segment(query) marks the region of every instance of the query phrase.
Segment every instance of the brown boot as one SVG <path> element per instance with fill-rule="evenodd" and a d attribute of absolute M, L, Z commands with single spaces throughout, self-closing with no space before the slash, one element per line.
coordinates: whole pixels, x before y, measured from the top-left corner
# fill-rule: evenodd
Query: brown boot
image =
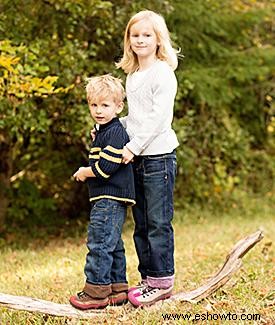
<path fill-rule="evenodd" d="M 109 300 L 107 296 L 107 298 L 100 299 L 98 298 L 93 298 L 83 291 L 81 293 L 80 291 L 77 295 L 70 297 L 70 302 L 74 307 L 82 310 L 93 309 L 99 309 L 104 308 L 109 304 Z"/>
<path fill-rule="evenodd" d="M 108 297 L 111 292 L 111 285 L 95 285 L 87 283 L 86 283 L 84 288 L 81 292 L 76 295 L 71 297 L 69 301 L 75 307 L 79 309 L 85 310 L 90 309 L 96 309 L 105 308 L 109 303 L 109 299 Z"/>
<path fill-rule="evenodd" d="M 113 283 L 112 286 L 112 292 L 109 296 L 109 304 L 115 306 L 119 306 L 127 303 L 128 301 L 128 284 L 126 283 Z"/>

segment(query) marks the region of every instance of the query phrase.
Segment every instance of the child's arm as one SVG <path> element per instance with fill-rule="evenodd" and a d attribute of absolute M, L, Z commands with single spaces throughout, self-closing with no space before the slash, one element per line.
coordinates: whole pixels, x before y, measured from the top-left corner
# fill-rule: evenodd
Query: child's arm
<path fill-rule="evenodd" d="M 103 180 L 106 180 L 112 175 L 116 172 L 122 163 L 122 159 L 123 149 L 124 145 L 127 143 L 128 139 L 126 132 L 122 127 L 119 127 L 111 130 L 106 137 L 103 149 L 98 152 L 98 159 L 90 162 L 90 166 L 95 176 L 96 177 Z M 94 150 L 93 155 L 97 154 Z"/>
<path fill-rule="evenodd" d="M 90 131 L 90 135 L 92 139 L 93 142 L 95 139 L 96 133 L 96 129 L 94 128 Z"/>
<path fill-rule="evenodd" d="M 127 164 L 133 160 L 134 156 L 134 154 L 125 146 L 124 145 L 122 156 L 122 163 L 123 163 Z"/>
<path fill-rule="evenodd" d="M 100 148 L 92 148 L 89 156 L 90 160 L 90 167 L 81 167 L 74 173 L 73 177 L 78 181 L 84 182 L 88 177 L 95 177 L 104 179 L 108 179 L 112 174 L 116 172 L 122 162 L 123 153 L 124 145 L 127 141 L 125 138 L 126 132 L 122 132 L 122 129 L 118 129 L 115 133 L 110 134 L 109 144 L 100 152 Z"/>
<path fill-rule="evenodd" d="M 90 132 L 91 137 L 93 142 L 94 142 L 96 135 L 96 133 L 98 129 L 98 124 L 95 124 L 93 128 Z"/>
<path fill-rule="evenodd" d="M 73 176 L 76 180 L 77 181 L 81 181 L 83 182 L 87 179 L 85 178 L 91 177 L 95 177 L 95 175 L 92 170 L 91 167 L 80 167 L 77 172 L 75 172 Z"/>

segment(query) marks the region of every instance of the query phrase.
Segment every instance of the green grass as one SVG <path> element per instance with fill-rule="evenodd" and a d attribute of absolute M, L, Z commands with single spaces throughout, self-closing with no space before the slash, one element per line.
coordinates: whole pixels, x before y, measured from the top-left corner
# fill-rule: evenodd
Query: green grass
<path fill-rule="evenodd" d="M 249 314 L 261 314 L 261 323 L 270 324 L 274 321 L 274 267 L 275 211 L 274 206 L 270 196 L 260 198 L 243 198 L 229 209 L 220 213 L 215 209 L 215 213 L 205 209 L 176 210 L 174 226 L 175 232 L 176 248 L 175 252 L 176 272 L 175 292 L 191 290 L 206 281 L 209 276 L 216 272 L 223 263 L 227 254 L 238 240 L 259 229 L 264 231 L 264 239 L 253 248 L 243 259 L 243 266 L 226 285 L 210 297 L 197 304 L 183 303 L 178 302 L 171 304 L 143 309 L 134 309 L 130 304 L 116 309 L 104 309 L 98 318 L 89 321 L 48 316 L 21 311 L 17 311 L 0 307 L 0 324 L 132 324 L 188 324 L 192 321 L 176 320 L 164 321 L 162 314 L 193 314 L 220 314 L 224 313 Z M 86 231 L 82 230 L 81 235 L 45 240 L 37 240 L 15 245 L 16 236 L 6 245 L 2 245 L 0 251 L 0 292 L 10 294 L 34 297 L 61 303 L 68 303 L 68 297 L 82 289 L 84 282 L 83 268 L 86 254 Z M 128 266 L 128 278 L 130 285 L 135 284 L 139 279 L 137 271 L 137 261 L 132 239 L 132 221 L 128 220 L 124 230 L 124 235 Z M 230 324 L 234 323 L 243 324 L 255 324 L 260 322 L 233 320 L 213 322 L 209 321 L 195 321 L 199 324 Z"/>

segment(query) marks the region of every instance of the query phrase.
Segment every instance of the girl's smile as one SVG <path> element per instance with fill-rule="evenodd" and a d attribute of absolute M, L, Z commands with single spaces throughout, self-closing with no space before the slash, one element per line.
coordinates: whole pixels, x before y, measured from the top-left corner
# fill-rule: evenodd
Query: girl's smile
<path fill-rule="evenodd" d="M 156 59 L 156 53 L 158 44 L 157 43 L 157 37 L 152 25 L 152 23 L 146 20 L 142 20 L 132 25 L 130 29 L 130 45 L 133 51 L 137 56 L 139 61 L 150 61 Z"/>

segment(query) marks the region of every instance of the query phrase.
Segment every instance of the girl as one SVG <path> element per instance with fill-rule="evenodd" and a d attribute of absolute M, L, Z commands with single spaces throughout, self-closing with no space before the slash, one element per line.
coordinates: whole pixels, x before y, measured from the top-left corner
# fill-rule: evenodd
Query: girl
<path fill-rule="evenodd" d="M 129 289 L 128 299 L 135 306 L 151 305 L 157 301 L 171 297 L 174 281 L 174 235 L 171 223 L 173 216 L 173 193 L 176 169 L 176 158 L 175 149 L 178 145 L 177 137 L 171 126 L 173 115 L 174 101 L 177 89 L 177 82 L 174 72 L 178 64 L 176 51 L 172 47 L 167 27 L 164 18 L 152 11 L 146 10 L 138 13 L 131 18 L 125 30 L 124 43 L 124 54 L 117 66 L 127 72 L 126 91 L 128 103 L 128 115 L 121 120 L 131 140 L 124 146 L 123 162 L 127 164 L 134 159 L 135 186 L 136 194 L 136 204 L 133 208 L 133 214 L 135 222 L 134 240 L 139 262 L 138 268 L 142 280 L 138 286 Z"/>

